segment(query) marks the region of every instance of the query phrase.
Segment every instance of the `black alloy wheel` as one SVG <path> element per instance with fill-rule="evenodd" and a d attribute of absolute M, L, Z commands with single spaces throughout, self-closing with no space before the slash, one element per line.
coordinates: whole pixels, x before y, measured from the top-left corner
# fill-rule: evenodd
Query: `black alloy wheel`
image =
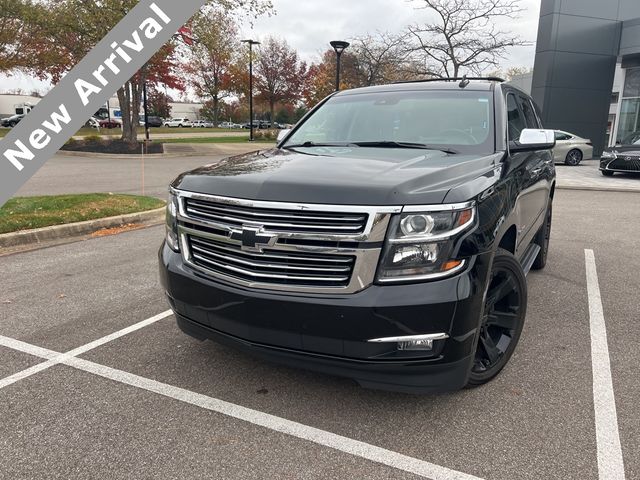
<path fill-rule="evenodd" d="M 508 362 L 516 347 L 522 331 L 526 314 L 527 304 L 527 291 L 526 280 L 521 265 L 511 253 L 505 250 L 498 249 L 495 257 L 482 316 L 475 357 L 468 382 L 468 387 L 473 387 L 483 385 L 498 375 Z"/>
<path fill-rule="evenodd" d="M 574 149 L 569 152 L 568 153 L 565 160 L 565 164 L 569 166 L 577 166 L 582 162 L 583 158 L 583 154 L 580 150 L 576 149 Z"/>
<path fill-rule="evenodd" d="M 546 266 L 551 234 L 553 214 L 553 208 L 551 202 L 548 207 L 544 224 L 542 226 L 536 235 L 534 243 L 540 246 L 541 249 L 531 268 L 534 270 L 542 270 Z"/>

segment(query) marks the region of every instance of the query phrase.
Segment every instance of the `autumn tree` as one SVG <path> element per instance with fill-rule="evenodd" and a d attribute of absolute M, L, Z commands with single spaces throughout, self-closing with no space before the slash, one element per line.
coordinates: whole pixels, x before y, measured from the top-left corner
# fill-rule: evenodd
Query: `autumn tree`
<path fill-rule="evenodd" d="M 270 119 L 272 126 L 275 118 L 275 105 L 279 102 L 289 103 L 297 101 L 302 95 L 303 83 L 307 74 L 307 67 L 305 63 L 300 61 L 296 51 L 291 48 L 285 40 L 269 37 L 262 44 L 258 52 L 255 69 L 258 98 L 269 104 Z"/>
<path fill-rule="evenodd" d="M 89 51 L 137 4 L 138 0 L 42 0 L 47 8 L 43 34 L 37 39 L 40 43 L 39 54 L 33 58 L 32 69 L 42 77 L 50 77 L 55 83 L 66 73 L 84 58 Z M 129 142 L 137 142 L 137 130 L 143 86 L 145 82 L 151 85 L 161 83 L 170 88 L 185 88 L 178 72 L 176 45 L 173 40 L 166 45 L 138 72 L 117 91 L 123 118 L 123 130 L 122 139 Z M 205 8 L 242 9 L 254 15 L 259 15 L 271 9 L 270 0 L 210 0 Z"/>
<path fill-rule="evenodd" d="M 238 38 L 238 29 L 233 17 L 223 10 L 219 9 L 207 9 L 195 17 L 191 23 L 191 27 L 194 40 L 189 48 L 185 70 L 188 74 L 189 82 L 198 96 L 211 102 L 211 118 L 214 124 L 218 125 L 221 101 L 231 96 L 241 88 L 241 80 L 243 76 L 244 64 L 240 65 L 241 53 L 241 45 Z"/>
<path fill-rule="evenodd" d="M 162 118 L 171 118 L 171 109 L 170 102 L 173 100 L 164 92 L 153 86 L 148 89 L 148 112 L 150 116 L 156 116 Z"/>
<path fill-rule="evenodd" d="M 383 84 L 403 80 L 408 80 L 411 76 L 408 64 L 409 51 L 406 47 L 406 35 L 394 35 L 387 33 L 378 33 L 374 34 L 368 34 L 353 41 L 350 50 L 355 59 L 358 79 L 360 86 L 369 86 Z"/>
<path fill-rule="evenodd" d="M 40 30 L 42 21 L 45 14 L 44 8 L 30 0 L 0 0 L 0 72 L 8 72 L 18 69 L 24 69 L 30 66 L 33 57 L 37 51 L 37 40 L 41 34 Z"/>
<path fill-rule="evenodd" d="M 312 64 L 309 68 L 306 75 L 302 91 L 302 96 L 307 107 L 311 108 L 329 95 L 335 91 L 336 81 L 336 56 L 334 50 L 327 50 L 319 61 Z M 342 56 L 341 65 L 341 89 L 345 89 L 356 88 L 364 85 L 364 79 L 360 70 L 357 57 L 351 51 L 345 51 Z"/>
<path fill-rule="evenodd" d="M 519 0 L 416 0 L 434 16 L 435 20 L 431 23 L 409 26 L 407 32 L 412 44 L 408 49 L 413 61 L 415 74 L 430 77 L 457 77 L 463 73 L 480 74 L 488 68 L 498 68 L 499 60 L 503 58 L 508 48 L 526 44 L 521 38 L 500 29 L 495 23 L 501 19 L 512 19 L 522 12 Z"/>

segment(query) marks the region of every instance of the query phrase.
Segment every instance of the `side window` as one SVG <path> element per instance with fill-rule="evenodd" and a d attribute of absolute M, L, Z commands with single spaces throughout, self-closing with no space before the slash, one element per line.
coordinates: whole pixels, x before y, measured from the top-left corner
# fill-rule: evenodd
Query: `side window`
<path fill-rule="evenodd" d="M 522 111 L 524 115 L 526 124 L 526 128 L 539 129 L 540 127 L 535 111 L 531 102 L 529 99 L 518 95 L 518 98 Z"/>
<path fill-rule="evenodd" d="M 555 137 L 557 141 L 561 141 L 570 140 L 572 137 L 569 135 L 565 133 L 556 131 L 555 133 Z"/>
<path fill-rule="evenodd" d="M 525 128 L 525 121 L 517 103 L 515 95 L 511 93 L 507 95 L 508 126 L 509 141 L 518 141 L 522 132 Z"/>

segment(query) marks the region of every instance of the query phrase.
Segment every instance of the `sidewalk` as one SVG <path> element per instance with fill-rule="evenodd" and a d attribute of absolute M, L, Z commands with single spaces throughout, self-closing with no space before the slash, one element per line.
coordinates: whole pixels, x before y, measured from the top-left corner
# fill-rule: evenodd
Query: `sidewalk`
<path fill-rule="evenodd" d="M 578 167 L 572 167 L 561 165 L 556 166 L 558 183 L 557 184 L 558 188 L 594 190 L 611 190 L 640 192 L 640 175 L 620 174 L 616 174 L 612 177 L 604 177 L 599 170 L 599 160 L 583 161 Z"/>

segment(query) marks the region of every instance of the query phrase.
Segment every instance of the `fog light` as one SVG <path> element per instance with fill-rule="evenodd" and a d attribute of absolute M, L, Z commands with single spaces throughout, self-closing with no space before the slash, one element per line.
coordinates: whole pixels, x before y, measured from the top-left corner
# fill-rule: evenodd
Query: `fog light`
<path fill-rule="evenodd" d="M 399 342 L 397 347 L 399 351 L 429 351 L 433 350 L 434 341 L 430 339 L 421 339 L 423 340 L 418 340 L 402 342 Z"/>

